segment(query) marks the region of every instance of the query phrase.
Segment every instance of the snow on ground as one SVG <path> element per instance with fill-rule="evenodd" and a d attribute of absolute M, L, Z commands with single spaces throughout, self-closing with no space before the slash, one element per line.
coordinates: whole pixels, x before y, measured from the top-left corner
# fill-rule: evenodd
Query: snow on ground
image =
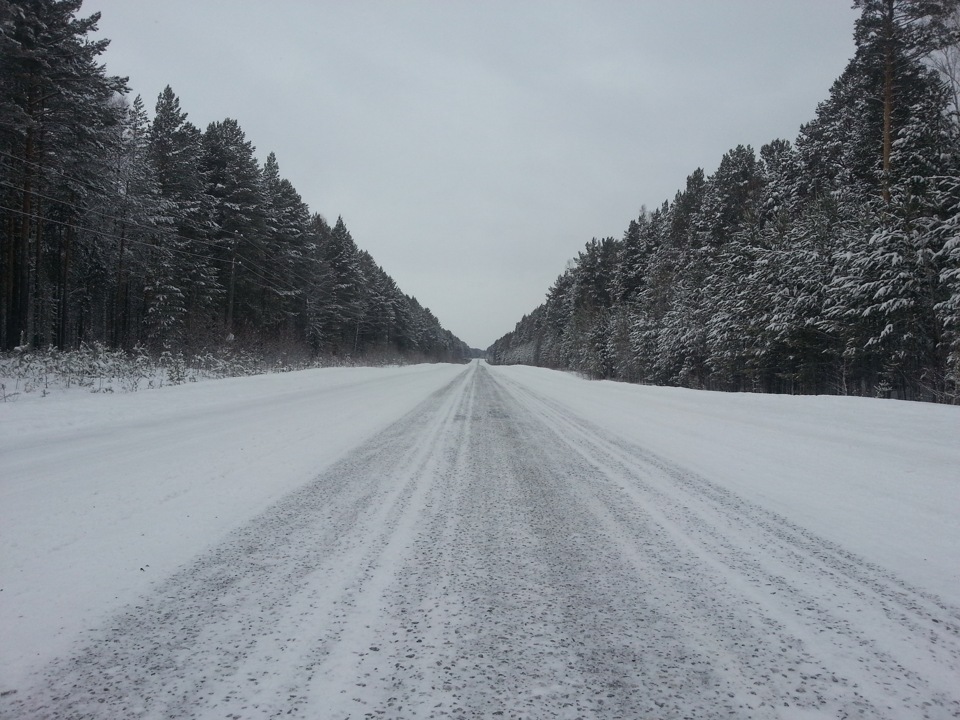
<path fill-rule="evenodd" d="M 304 484 L 346 452 L 402 416 L 464 369 L 455 365 L 420 365 L 400 368 L 334 368 L 202 382 L 128 394 L 95 394 L 79 391 L 57 392 L 45 398 L 23 394 L 14 402 L 0 403 L 0 684 L 0 692 L 17 685 L 26 672 L 64 651 L 76 636 L 106 612 L 129 601 L 270 504 Z"/>
<path fill-rule="evenodd" d="M 513 365 L 496 371 L 550 398 L 616 436 L 622 437 L 695 471 L 924 588 L 960 605 L 960 407 L 865 398 L 724 393 L 587 381 L 570 374 Z"/>
<path fill-rule="evenodd" d="M 586 717 L 960 717 L 960 577 L 960 408 L 863 399 L 722 394 L 593 382 L 534 368 L 491 368 L 476 364 L 395 369 L 335 369 L 212 382 L 121 396 L 67 395 L 0 405 L 0 692 L 0 717 L 393 717 L 469 716 Z"/>

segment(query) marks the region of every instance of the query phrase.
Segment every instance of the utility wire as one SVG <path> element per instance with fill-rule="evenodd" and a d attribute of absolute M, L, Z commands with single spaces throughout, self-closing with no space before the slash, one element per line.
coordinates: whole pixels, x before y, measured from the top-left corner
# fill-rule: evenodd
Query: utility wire
<path fill-rule="evenodd" d="M 282 277 L 275 272 L 256 263 L 245 255 L 235 253 L 236 257 L 244 263 L 246 268 L 252 268 L 273 276 L 272 281 L 254 271 L 250 271 L 265 281 L 271 289 L 277 292 L 300 292 L 297 288 L 289 286 Z M 44 195 L 32 189 L 28 192 L 34 195 L 72 208 L 83 213 L 94 213 L 118 223 L 125 224 L 151 232 L 156 232 L 157 228 L 146 226 L 130 219 L 123 219 L 95 209 L 82 207 L 64 200 Z M 43 171 L 52 170 L 68 180 L 72 180 L 93 189 L 98 195 L 103 195 L 103 188 L 99 188 L 87 182 L 74 177 L 59 168 L 43 166 L 39 164 L 0 150 L 1 155 L 35 167 Z M 218 249 L 223 249 L 220 243 L 199 238 L 187 238 L 175 232 L 174 236 L 187 242 L 203 244 Z M 309 286 L 317 281 L 306 277 L 295 272 L 289 274 Z M 227 231 L 219 230 L 238 241 L 244 239 L 240 233 Z M 22 193 L 23 188 L 0 180 L 0 183 Z M 286 287 L 273 287 L 274 283 Z"/>
<path fill-rule="evenodd" d="M 202 259 L 225 264 L 232 262 L 231 259 L 208 256 L 182 249 L 165 246 L 159 246 L 129 238 L 124 238 L 104 231 L 81 227 L 74 224 L 25 212 L 20 210 L 0 205 L 0 210 L 10 212 L 36 220 L 48 222 L 76 230 L 80 232 L 89 232 L 104 237 L 146 247 L 155 250 L 163 250 L 190 257 Z M 296 288 L 279 288 L 273 285 L 271 280 L 258 272 L 247 267 L 248 272 L 263 280 L 273 292 L 288 292 L 299 293 Z"/>
<path fill-rule="evenodd" d="M 215 262 L 228 262 L 224 259 L 200 254 L 178 248 L 158 246 L 131 238 L 124 238 L 104 231 L 81 227 L 75 224 L 26 212 L 22 210 L 0 205 L 0 211 L 11 212 L 31 219 L 54 224 L 73 229 L 79 232 L 89 232 L 107 238 L 147 247 L 156 250 L 163 250 L 191 257 L 209 260 Z"/>
<path fill-rule="evenodd" d="M 255 262 L 247 256 L 234 251 L 234 256 L 249 273 L 263 280 L 267 287 L 278 294 L 285 293 L 298 294 L 301 290 L 290 285 L 282 275 Z M 96 209 L 81 207 L 65 200 L 51 197 L 32 189 L 28 192 L 38 197 L 69 207 L 82 213 L 92 213 L 111 220 L 119 224 L 124 224 L 150 232 L 158 232 L 157 228 L 144 225 L 133 220 L 120 218 Z M 60 168 L 42 165 L 0 150 L 0 155 L 34 167 L 43 172 L 51 170 L 64 178 L 86 186 L 102 197 L 104 189 L 69 174 Z M 188 238 L 173 232 L 173 236 L 186 242 L 203 244 L 216 249 L 222 249 L 222 245 L 216 242 L 199 238 Z M 120 240 L 119 236 L 88 228 L 84 229 L 68 223 L 46 219 L 53 222 L 82 231 L 94 232 L 102 236 Z M 316 285 L 317 279 L 308 277 L 289 269 L 289 275 L 307 286 Z M 216 262 L 228 261 L 172 248 L 166 249 L 201 258 L 207 257 Z M 235 231 L 220 230 L 239 242 L 244 237 Z M 24 189 L 0 180 L 0 183 L 21 193 Z M 156 246 L 126 238 L 128 242 L 152 247 Z M 7 209 L 23 215 L 22 211 Z M 38 216 L 31 216 L 37 219 L 45 219 Z"/>
<path fill-rule="evenodd" d="M 6 151 L 0 150 L 0 155 L 7 157 L 19 162 L 33 167 L 39 170 L 44 174 L 49 171 L 53 171 L 62 177 L 66 179 L 77 183 L 83 185 L 99 194 L 103 192 L 104 188 L 96 186 L 87 180 L 76 177 L 68 173 L 61 168 L 43 165 L 12 154 Z"/>
<path fill-rule="evenodd" d="M 235 253 L 236 257 L 249 272 L 264 281 L 270 289 L 276 292 L 299 293 L 298 289 L 289 285 L 276 273 L 254 262 L 240 253 Z M 108 219 L 120 224 L 124 224 L 150 232 L 162 232 L 162 229 L 144 225 L 133 220 L 123 219 L 95 209 L 82 207 L 62 199 L 52 197 L 31 189 L 29 194 L 66 206 L 83 213 L 92 213 Z M 68 223 L 38 216 L 30 216 L 36 219 L 57 223 L 83 231 L 93 232 L 102 236 L 121 240 L 119 236 L 90 228 L 81 228 Z M 174 232 L 172 236 L 187 242 L 203 244 L 218 249 L 223 249 L 222 245 L 214 241 L 187 238 Z M 290 273 L 293 277 L 307 284 L 313 284 L 315 280 L 310 280 L 296 273 Z M 0 185 L 4 185 L 23 193 L 23 189 L 4 181 L 0 181 Z M 130 238 L 123 238 L 127 242 L 156 247 Z M 189 251 L 166 247 L 169 251 L 185 253 Z M 7 208 L 8 211 L 27 214 L 22 211 Z M 232 233 L 238 241 L 242 236 L 237 233 Z M 272 278 L 265 277 L 262 273 L 271 274 Z M 194 253 L 195 257 L 209 257 Z M 210 257 L 216 261 L 221 260 Z"/>

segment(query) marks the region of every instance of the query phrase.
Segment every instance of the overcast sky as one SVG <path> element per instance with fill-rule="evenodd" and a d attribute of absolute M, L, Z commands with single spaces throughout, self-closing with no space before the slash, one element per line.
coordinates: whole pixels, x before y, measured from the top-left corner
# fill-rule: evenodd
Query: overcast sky
<path fill-rule="evenodd" d="M 113 40 L 105 56 L 109 73 L 129 76 L 133 93 L 142 95 L 151 114 L 158 94 L 169 83 L 196 126 L 230 117 L 238 120 L 262 162 L 270 150 L 309 206 L 332 222 L 341 214 L 359 246 L 369 251 L 406 293 L 415 295 L 446 327 L 472 346 L 485 348 L 543 301 L 546 290 L 591 237 L 620 236 L 643 205 L 652 208 L 671 198 L 697 166 L 713 173 L 724 152 L 740 144 L 762 145 L 777 137 L 793 140 L 852 56 L 854 11 L 847 0 L 491 0 L 478 1 L 252 0 L 86 0 L 80 14 L 101 11 L 100 34 Z"/>

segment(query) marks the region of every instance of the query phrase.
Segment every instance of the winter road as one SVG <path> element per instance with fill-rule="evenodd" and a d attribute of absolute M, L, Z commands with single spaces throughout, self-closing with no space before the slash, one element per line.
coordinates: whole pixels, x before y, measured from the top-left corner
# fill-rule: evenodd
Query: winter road
<path fill-rule="evenodd" d="M 960 611 L 704 478 L 602 432 L 516 381 L 476 363 L 409 414 L 158 585 L 158 591 L 112 617 L 69 656 L 56 660 L 34 684 L 0 701 L 4 718 L 687 718 L 960 718 Z"/>

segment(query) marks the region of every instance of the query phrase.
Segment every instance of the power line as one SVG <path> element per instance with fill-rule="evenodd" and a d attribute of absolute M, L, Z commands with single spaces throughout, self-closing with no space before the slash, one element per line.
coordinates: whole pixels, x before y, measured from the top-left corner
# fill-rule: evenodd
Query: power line
<path fill-rule="evenodd" d="M 155 233 L 157 229 L 142 225 L 133 220 L 121 218 L 90 208 L 84 208 L 64 200 L 43 195 L 31 189 L 32 194 L 50 201 L 59 203 L 83 213 L 92 212 L 118 223 L 122 223 Z M 43 172 L 51 170 L 62 177 L 84 185 L 99 194 L 103 193 L 104 188 L 98 187 L 78 178 L 72 176 L 60 168 L 46 166 L 17 156 L 0 149 L 0 154 L 27 165 L 31 165 Z M 272 281 L 254 271 L 253 274 L 268 283 L 272 282 L 286 287 L 270 287 L 273 291 L 299 292 L 297 288 L 287 286 L 282 277 L 268 268 L 262 267 L 249 258 L 239 253 L 235 253 L 237 258 L 246 263 L 245 268 L 255 268 L 259 271 L 273 276 Z M 187 242 L 195 242 L 218 249 L 223 248 L 217 242 L 200 238 L 186 238 L 176 232 L 175 236 Z M 312 285 L 317 281 L 294 272 L 290 272 L 294 278 L 307 285 Z M 220 232 L 226 233 L 238 241 L 244 238 L 242 234 L 221 229 Z M 23 188 L 7 184 L 7 186 L 23 193 Z"/>
<path fill-rule="evenodd" d="M 82 232 L 89 232 L 103 237 L 146 247 L 155 250 L 164 250 L 186 256 L 223 263 L 233 262 L 232 260 L 203 255 L 178 248 L 166 246 L 162 247 L 130 238 L 125 238 L 106 232 L 89 228 L 84 228 L 68 222 L 48 218 L 0 205 L 0 210 L 11 212 L 37 220 L 48 222 L 66 227 Z M 264 281 L 268 287 L 276 292 L 298 292 L 297 288 L 280 288 L 273 285 L 271 280 L 249 267 L 244 266 L 252 274 Z"/>
<path fill-rule="evenodd" d="M 43 165 L 12 154 L 6 151 L 0 150 L 0 155 L 10 158 L 23 164 L 32 166 L 44 173 L 48 171 L 52 171 L 69 180 L 85 186 L 98 193 L 102 193 L 104 188 L 96 186 L 87 180 L 78 178 L 73 176 L 62 169 L 57 167 Z"/>
<path fill-rule="evenodd" d="M 47 222 L 73 229 L 79 232 L 89 232 L 102 237 L 145 247 L 155 250 L 163 250 L 189 257 L 225 264 L 234 260 L 204 255 L 181 249 L 167 246 L 162 247 L 128 237 L 124 238 L 104 231 L 81 227 L 68 222 L 40 216 L 6 206 L 0 205 L 0 210 L 10 212 L 36 220 Z M 257 272 L 258 266 L 253 265 L 254 270 L 249 265 L 244 265 L 242 256 L 237 255 L 241 260 L 239 264 L 244 267 L 251 274 L 262 280 L 268 288 L 279 294 L 284 293 L 299 294 L 299 289 L 291 287 L 277 287 L 272 280 Z"/>
<path fill-rule="evenodd" d="M 156 250 L 163 250 L 188 256 L 218 262 L 225 262 L 224 259 L 200 254 L 174 247 L 162 247 L 131 238 L 126 238 L 100 230 L 82 227 L 75 224 L 26 212 L 21 210 L 0 205 L 0 210 L 17 214 L 31 219 L 55 224 L 73 229 L 79 232 L 89 232 L 107 238 L 132 244 L 144 246 Z"/>
<path fill-rule="evenodd" d="M 254 262 L 244 255 L 234 251 L 235 256 L 248 271 L 265 282 L 269 288 L 277 292 L 287 292 L 298 293 L 298 289 L 285 283 L 281 277 L 272 271 Z M 125 219 L 91 208 L 84 208 L 68 201 L 46 195 L 31 189 L 30 194 L 84 213 L 92 213 L 120 224 L 124 224 L 150 232 L 163 232 L 155 227 L 147 226 L 130 219 Z M 152 245 L 90 228 L 81 228 L 68 223 L 38 216 L 29 216 L 34 218 L 56 223 L 79 230 L 97 233 L 103 237 L 108 237 L 133 243 L 156 247 Z M 199 238 L 188 238 L 173 232 L 172 236 L 184 241 L 202 244 L 218 249 L 222 249 L 222 244 Z M 290 274 L 308 285 L 316 282 L 296 273 Z M 1 180 L 0 185 L 4 185 L 20 192 L 24 192 L 23 188 Z M 8 211 L 26 215 L 23 211 L 7 208 Z M 187 251 L 167 247 L 173 252 L 188 253 Z M 242 239 L 242 234 L 232 233 L 237 240 Z M 262 273 L 273 275 L 272 279 L 264 276 Z M 209 257 L 193 253 L 197 257 Z M 215 261 L 227 261 L 210 257 Z"/>
<path fill-rule="evenodd" d="M 233 250 L 234 259 L 238 260 L 247 272 L 262 280 L 269 289 L 279 294 L 284 293 L 298 294 L 301 290 L 292 286 L 278 273 L 255 262 L 247 256 Z M 52 197 L 32 189 L 27 191 L 33 195 L 71 208 L 81 213 L 92 213 L 117 223 L 135 227 L 148 232 L 163 232 L 159 229 L 142 224 L 134 220 L 122 218 L 91 208 L 85 208 L 65 200 Z M 100 197 L 105 197 L 104 188 L 95 186 L 87 181 L 74 177 L 60 168 L 38 164 L 0 149 L 0 155 L 36 168 L 42 172 L 53 171 L 65 179 L 74 181 L 91 189 Z M 35 219 L 44 220 L 82 231 L 92 232 L 104 237 L 122 240 L 117 235 L 88 228 L 81 228 L 72 224 L 38 216 L 29 216 Z M 200 238 L 188 238 L 173 232 L 172 236 L 189 243 L 197 243 L 217 249 L 223 249 L 220 243 Z M 180 249 L 166 247 L 170 251 L 223 263 L 233 260 L 216 258 Z M 308 286 L 315 285 L 318 280 L 290 270 L 288 275 Z M 222 229 L 218 230 L 238 241 L 242 240 L 244 236 L 236 231 L 227 231 Z M 125 242 L 157 248 L 156 246 L 129 238 L 124 238 Z M 16 191 L 24 192 L 23 188 L 0 180 L 0 183 Z M 9 211 L 24 215 L 25 212 L 5 207 Z"/>

